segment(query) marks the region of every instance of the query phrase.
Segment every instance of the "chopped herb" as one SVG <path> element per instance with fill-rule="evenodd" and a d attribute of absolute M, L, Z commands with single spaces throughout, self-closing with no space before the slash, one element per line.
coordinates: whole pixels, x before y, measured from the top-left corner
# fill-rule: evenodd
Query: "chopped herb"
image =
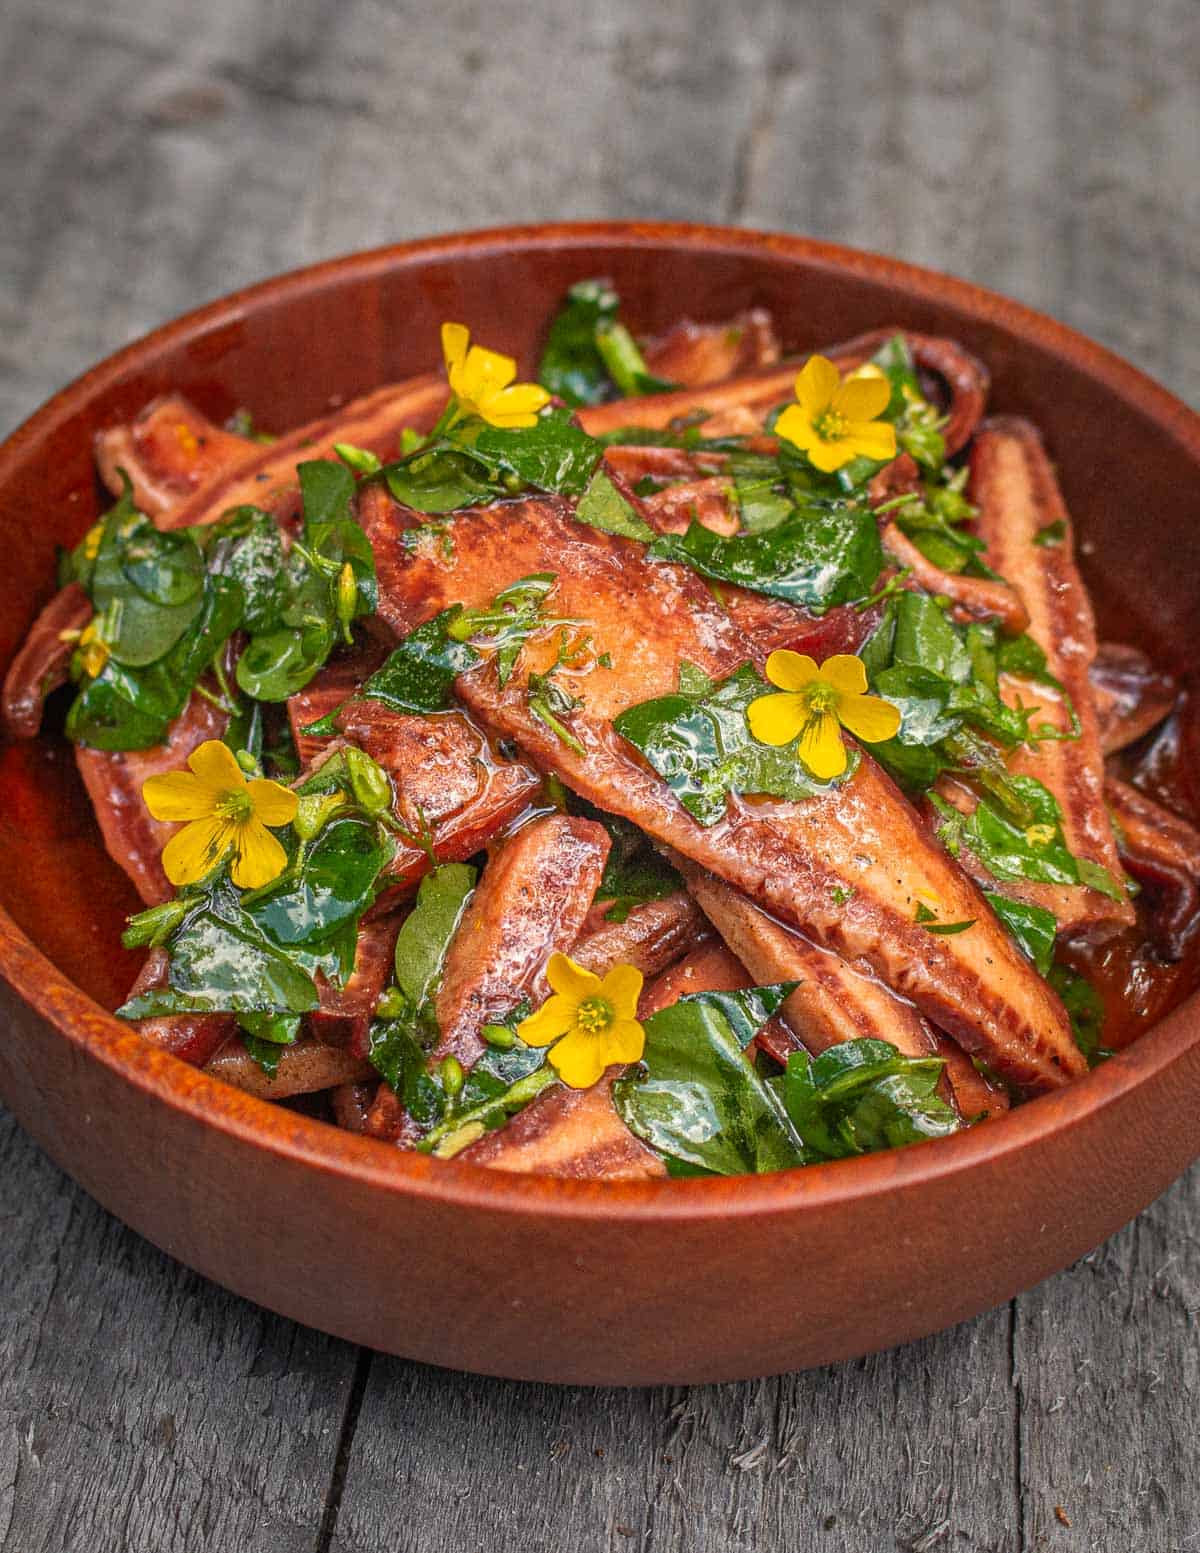
<path fill-rule="evenodd" d="M 955 857 L 964 845 L 976 860 L 998 880 L 1021 880 L 1064 885 L 1086 884 L 1121 902 L 1125 897 L 1118 882 L 1103 868 L 1089 860 L 1076 858 L 1068 848 L 1063 834 L 1061 808 L 1052 794 L 1035 778 L 1022 776 L 1009 779 L 1032 821 L 1018 822 L 989 800 L 981 797 L 970 815 L 964 815 L 933 793 L 929 799 L 943 819 L 937 834 Z"/>
<path fill-rule="evenodd" d="M 653 541 L 656 532 L 642 519 L 604 471 L 600 468 L 593 476 L 587 489 L 579 501 L 575 513 L 578 520 L 602 531 L 646 542 Z"/>
<path fill-rule="evenodd" d="M 995 891 L 985 891 L 984 895 L 998 918 L 1014 939 L 1019 947 L 1042 976 L 1047 976 L 1052 962 L 1057 930 L 1057 923 L 1053 913 L 1046 908 L 1031 903 L 1013 900 Z"/>
<path fill-rule="evenodd" d="M 1064 963 L 1056 963 L 1051 968 L 1047 978 L 1061 999 L 1068 1014 L 1073 1035 L 1077 1045 L 1086 1058 L 1090 1067 L 1095 1067 L 1113 1055 L 1113 1050 L 1102 1043 L 1105 1018 L 1104 1003 L 1097 990 L 1087 978 Z"/>
<path fill-rule="evenodd" d="M 1060 518 L 1040 528 L 1034 536 L 1033 543 L 1038 546 L 1045 547 L 1055 547 L 1063 544 L 1067 536 L 1067 528 L 1066 521 Z"/>

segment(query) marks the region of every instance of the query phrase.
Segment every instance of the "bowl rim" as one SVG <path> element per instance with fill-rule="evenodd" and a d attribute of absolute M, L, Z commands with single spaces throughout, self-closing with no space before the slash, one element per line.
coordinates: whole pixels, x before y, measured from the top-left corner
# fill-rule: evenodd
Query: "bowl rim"
<path fill-rule="evenodd" d="M 700 1220 L 788 1213 L 816 1213 L 843 1203 L 918 1189 L 1083 1126 L 1118 1104 L 1200 1041 L 1200 991 L 1097 1070 L 1064 1090 L 1036 1098 L 984 1127 L 906 1148 L 764 1175 L 612 1182 L 509 1173 L 395 1149 L 240 1091 L 156 1047 L 105 1010 L 52 962 L 0 906 L 0 974 L 20 998 L 87 1060 L 97 1060 L 155 1102 L 285 1160 L 398 1196 L 415 1196 L 450 1206 L 581 1220 Z M 108 356 L 51 397 L 0 444 L 0 491 L 33 442 L 41 440 L 142 358 L 232 324 L 261 303 L 277 305 L 324 283 L 392 273 L 435 259 L 526 249 L 607 246 L 759 254 L 895 285 L 922 302 L 950 305 L 999 328 L 1018 341 L 1035 342 L 1137 406 L 1200 463 L 1200 414 L 1117 355 L 1047 315 L 958 278 L 886 256 L 788 234 L 697 223 L 585 221 L 491 227 L 423 238 L 344 255 L 257 282 L 170 320 Z"/>

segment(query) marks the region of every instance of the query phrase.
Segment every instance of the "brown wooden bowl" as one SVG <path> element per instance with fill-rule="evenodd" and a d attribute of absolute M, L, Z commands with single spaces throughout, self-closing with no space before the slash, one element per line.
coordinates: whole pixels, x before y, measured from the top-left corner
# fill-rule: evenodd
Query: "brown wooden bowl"
<path fill-rule="evenodd" d="M 1200 997 L 1191 1000 L 1083 1083 L 967 1133 L 886 1154 L 764 1177 L 612 1185 L 506 1175 L 399 1151 L 246 1096 L 165 1055 L 110 1015 L 137 969 L 118 941 L 133 895 L 103 850 L 67 746 L 49 739 L 0 749 L 0 822 L 6 865 L 0 877 L 0 969 L 9 1024 L 0 1046 L 0 1095 L 47 1152 L 106 1207 L 172 1255 L 244 1296 L 331 1333 L 420 1360 L 509 1376 L 593 1383 L 697 1382 L 756 1375 L 835 1360 L 924 1335 L 993 1306 L 1087 1252 L 1155 1197 L 1200 1151 Z M 774 311 L 788 349 L 805 349 L 890 322 L 957 337 L 990 365 L 994 407 L 1030 415 L 1043 429 L 1078 520 L 1102 625 L 1178 666 L 1200 613 L 1200 418 L 1132 368 L 1064 327 L 999 297 L 925 270 L 800 239 L 709 227 L 599 224 L 517 228 L 423 241 L 339 260 L 261 284 L 165 326 L 104 362 L 49 402 L 0 449 L 0 535 L 10 579 L 0 598 L 0 662 L 6 662 L 54 585 L 54 546 L 77 542 L 98 511 L 91 436 L 167 389 L 180 389 L 217 420 L 244 404 L 269 428 L 284 429 L 378 383 L 436 365 L 440 321 L 464 319 L 482 341 L 531 363 L 543 322 L 569 282 L 597 273 L 613 276 L 637 328 L 660 328 L 683 314 L 718 319 L 754 303 Z"/>

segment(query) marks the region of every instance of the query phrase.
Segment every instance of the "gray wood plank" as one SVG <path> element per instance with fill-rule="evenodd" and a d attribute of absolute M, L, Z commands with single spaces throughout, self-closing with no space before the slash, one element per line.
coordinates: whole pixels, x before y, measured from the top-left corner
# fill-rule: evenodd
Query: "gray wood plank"
<path fill-rule="evenodd" d="M 611 0 L 571 9 L 540 0 L 502 9 L 464 0 L 433 8 L 380 0 L 156 0 L 9 0 L 0 10 L 0 428 L 14 423 L 77 370 L 168 316 L 263 275 L 338 252 L 435 230 L 519 219 L 601 215 L 729 220 L 808 232 L 959 272 L 1052 312 L 1126 353 L 1185 396 L 1200 399 L 1200 106 L 1191 77 L 1200 15 L 1192 0 L 1159 0 L 1131 11 L 1112 0 L 925 0 L 909 6 Z M 479 1547 L 817 1549 L 1102 1549 L 1194 1553 L 1200 1506 L 1187 1410 L 1196 1395 L 1197 1173 L 1091 1260 L 1003 1312 L 906 1350 L 815 1375 L 683 1392 L 562 1392 L 454 1376 L 386 1359 L 373 1361 L 342 1484 L 329 1482 L 355 1370 L 353 1351 L 266 1316 L 171 1265 L 72 1188 L 1 1121 L 0 1550 L 250 1548 L 430 1549 Z M 340 1513 L 321 1531 L 330 1487 Z"/>
<path fill-rule="evenodd" d="M 819 27 L 800 26 L 794 9 L 778 20 L 769 80 L 750 147 L 738 216 L 747 223 L 795 230 L 885 252 L 967 277 L 1049 312 L 1125 354 L 1192 403 L 1200 402 L 1200 178 L 1200 98 L 1195 79 L 1200 47 L 1200 9 L 1190 0 L 1160 0 L 1134 8 L 1115 0 L 1007 0 L 925 0 L 917 5 L 823 6 Z"/>
<path fill-rule="evenodd" d="M 1155 1549 L 1155 1553 L 1196 1553 L 1200 1546 L 1200 1432 L 1196 1425 L 1200 1391 L 1200 1166 L 1194 1169 L 1128 1227 L 1071 1270 L 1018 1301 L 1013 1353 L 1021 1391 L 1021 1476 L 1025 1546 L 1097 1550 Z"/>
<path fill-rule="evenodd" d="M 0 1111 L 0 1546 L 0 1553 L 189 1553 L 198 1548 L 266 1553 L 315 1553 L 356 1361 L 354 1348 L 274 1317 L 191 1274 L 110 1218 L 45 1159 L 6 1113 Z"/>
<path fill-rule="evenodd" d="M 1015 1553 L 1016 1400 L 1009 1373 L 1009 1313 L 1006 1309 L 923 1343 L 831 1369 L 737 1385 L 628 1391 L 532 1386 L 451 1374 L 377 1357 L 369 1376 L 331 1553 L 468 1553 L 519 1548 L 707 1553 L 789 1553 L 957 1547 Z M 437 1514 L 414 1518 L 408 1508 L 437 1501 Z"/>

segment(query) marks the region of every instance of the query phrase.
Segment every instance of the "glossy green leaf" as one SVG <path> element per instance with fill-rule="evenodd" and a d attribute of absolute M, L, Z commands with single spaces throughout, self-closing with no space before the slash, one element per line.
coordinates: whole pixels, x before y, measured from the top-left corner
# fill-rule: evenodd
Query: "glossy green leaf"
<path fill-rule="evenodd" d="M 712 825 L 725 815 L 728 794 L 765 794 L 797 801 L 827 790 L 828 784 L 818 783 L 801 763 L 794 746 L 778 748 L 757 742 L 749 731 L 745 711 L 751 701 L 773 689 L 750 664 L 716 684 L 686 663 L 681 666 L 679 692 L 628 708 L 614 719 L 613 728 L 632 743 L 665 781 L 687 811 L 703 825 Z M 856 758 L 852 752 L 846 776 L 856 770 Z"/>
<path fill-rule="evenodd" d="M 642 1061 L 613 1085 L 613 1102 L 629 1129 L 663 1157 L 672 1173 L 731 1175 L 766 1172 L 804 1164 L 803 1145 L 779 1098 L 744 1055 L 746 1029 L 756 1029 L 774 1014 L 794 983 L 742 993 L 702 994 L 685 998 L 645 1020 L 645 1048 Z"/>
<path fill-rule="evenodd" d="M 414 1009 L 428 1001 L 436 987 L 448 948 L 473 893 L 477 875 L 474 867 L 463 863 L 441 864 L 422 880 L 415 905 L 400 929 L 395 952 L 395 974 L 397 986 Z"/>
<path fill-rule="evenodd" d="M 600 468 L 593 476 L 576 508 L 575 515 L 578 520 L 602 531 L 645 542 L 653 541 L 656 532 L 642 519 L 604 471 Z"/>
<path fill-rule="evenodd" d="M 1053 959 L 1057 927 L 1055 916 L 1050 910 L 1032 903 L 1010 899 L 997 892 L 985 890 L 984 895 L 998 918 L 1014 939 L 1018 946 L 1042 976 L 1048 975 Z"/>
<path fill-rule="evenodd" d="M 806 1161 L 834 1160 L 950 1134 L 961 1126 L 952 1108 L 935 1093 L 944 1064 L 941 1058 L 908 1058 L 886 1041 L 862 1039 L 837 1043 L 813 1060 L 805 1051 L 791 1054 L 781 1086 L 783 1105 L 803 1144 Z"/>
<path fill-rule="evenodd" d="M 720 535 L 694 520 L 684 535 L 658 535 L 648 552 L 654 557 L 687 565 L 707 577 L 752 589 L 820 613 L 834 606 L 863 599 L 871 592 L 884 565 L 876 520 L 868 509 L 812 498 L 766 532 Z"/>

